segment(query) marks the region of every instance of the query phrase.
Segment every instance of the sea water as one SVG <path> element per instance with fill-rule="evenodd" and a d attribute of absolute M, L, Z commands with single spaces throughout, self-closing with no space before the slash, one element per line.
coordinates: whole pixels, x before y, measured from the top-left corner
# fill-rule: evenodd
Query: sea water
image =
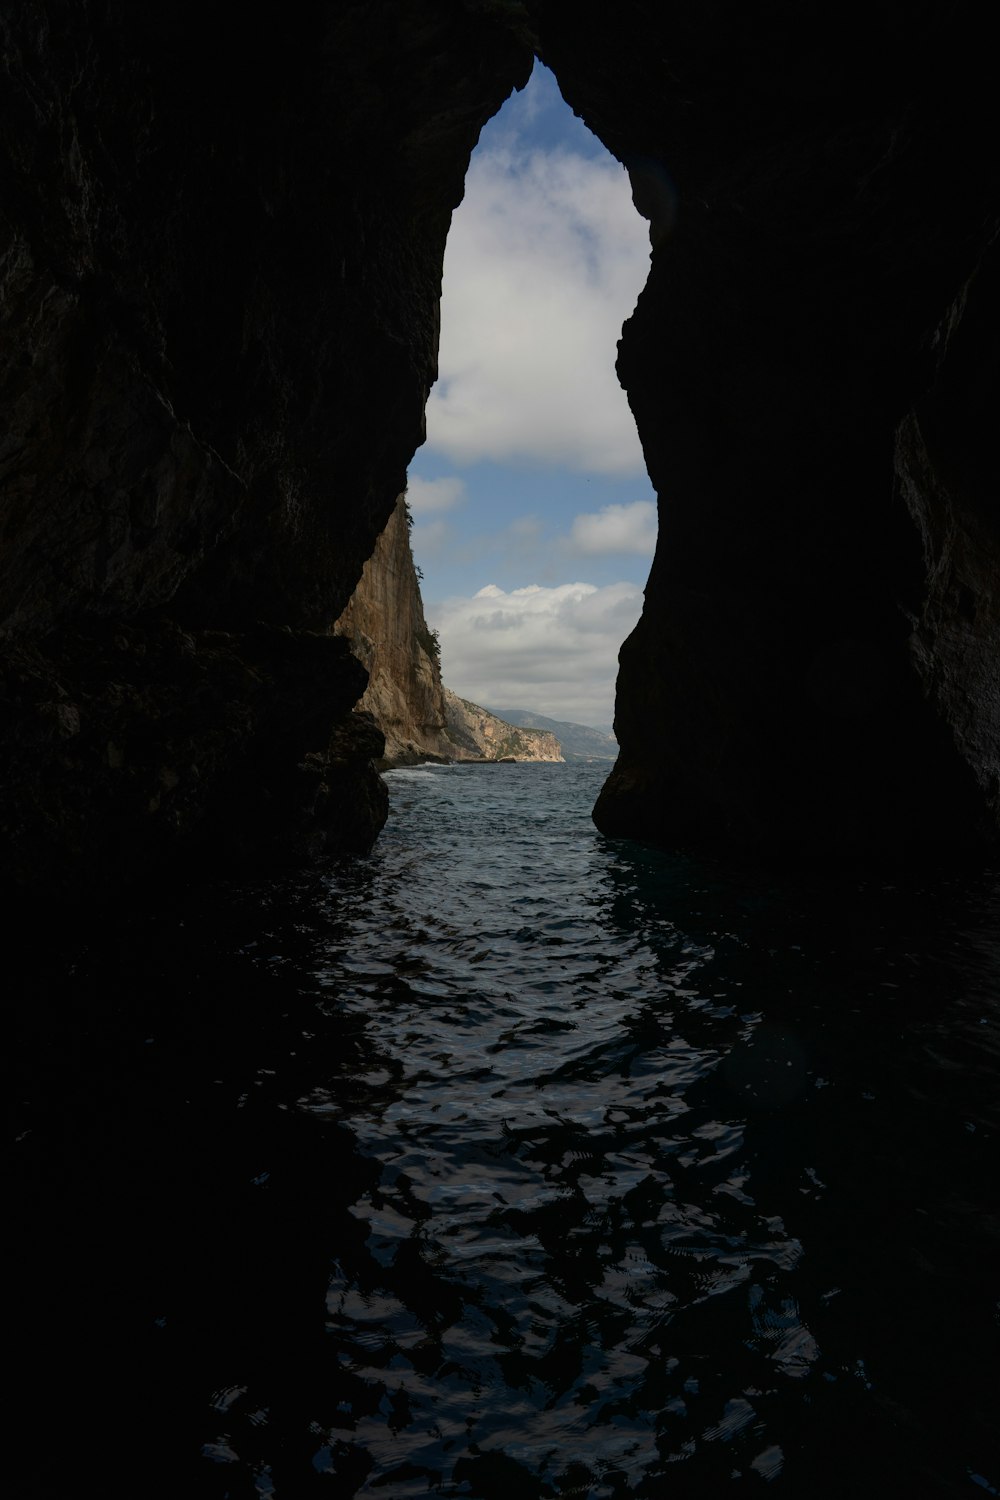
<path fill-rule="evenodd" d="M 391 818 L 373 853 L 294 880 L 179 894 L 157 910 L 110 920 L 60 971 L 58 1007 L 39 1010 L 23 1137 L 33 1293 L 45 1304 L 44 1339 L 64 1364 L 64 1396 L 41 1395 L 43 1426 L 56 1432 L 74 1400 L 89 1472 L 111 1492 L 152 1493 L 163 1473 L 185 1473 L 175 1493 L 219 1496 L 661 1497 L 727 1493 L 972 1495 L 997 1492 L 996 1388 L 1000 930 L 996 873 L 777 872 L 694 861 L 599 835 L 588 816 L 607 768 L 599 765 L 424 766 L 390 773 Z M 51 1451 L 38 1453 L 39 1494 L 62 1473 Z M 87 1375 L 95 1342 L 112 1362 L 106 1386 Z"/>

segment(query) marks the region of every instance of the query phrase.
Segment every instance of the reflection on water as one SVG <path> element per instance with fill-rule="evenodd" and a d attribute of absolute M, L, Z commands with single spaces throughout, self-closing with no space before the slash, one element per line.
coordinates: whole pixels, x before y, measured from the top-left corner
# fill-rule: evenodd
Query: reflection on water
<path fill-rule="evenodd" d="M 50 1436 L 75 1421 L 74 1461 L 95 1466 L 109 1492 L 144 1493 L 169 1470 L 185 1495 L 655 1496 L 771 1486 L 780 1494 L 977 1494 L 1000 1486 L 991 1395 L 995 1378 L 1000 944 L 994 878 L 767 880 L 604 841 L 588 821 L 601 773 L 592 767 L 427 767 L 391 775 L 394 817 L 374 855 L 276 889 L 220 891 L 116 924 L 39 977 L 28 1038 L 23 1161 L 32 1341 L 48 1350 L 60 1379 L 26 1403 L 41 1433 L 25 1494 L 65 1494 L 65 1454 Z M 112 1373 L 94 1382 L 91 1354 L 99 1345 Z"/>

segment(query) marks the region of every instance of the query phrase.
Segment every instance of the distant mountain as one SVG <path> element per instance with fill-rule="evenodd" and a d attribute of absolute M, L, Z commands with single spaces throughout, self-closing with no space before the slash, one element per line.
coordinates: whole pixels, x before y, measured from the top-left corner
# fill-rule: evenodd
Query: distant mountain
<path fill-rule="evenodd" d="M 535 728 L 550 731 L 558 740 L 566 761 L 597 760 L 613 762 L 617 757 L 619 748 L 614 738 L 603 730 L 566 721 L 558 721 L 531 711 L 505 708 L 490 711 L 507 722 L 523 728 Z"/>

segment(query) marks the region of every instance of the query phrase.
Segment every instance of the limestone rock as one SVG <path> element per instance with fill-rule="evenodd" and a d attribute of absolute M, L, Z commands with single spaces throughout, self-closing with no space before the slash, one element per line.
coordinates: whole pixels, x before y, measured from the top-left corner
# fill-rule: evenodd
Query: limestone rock
<path fill-rule="evenodd" d="M 557 738 L 564 759 L 569 762 L 576 761 L 590 762 L 599 761 L 615 762 L 618 752 L 618 745 L 612 736 L 603 730 L 569 721 L 556 720 L 529 710 L 501 708 L 490 710 L 498 717 L 521 728 L 547 729 Z"/>
<path fill-rule="evenodd" d="M 349 602 L 335 624 L 335 631 L 349 640 L 352 651 L 370 674 L 360 705 L 386 735 L 382 766 L 400 766 L 424 761 L 483 760 L 563 760 L 559 744 L 553 734 L 523 730 L 443 688 L 437 639 L 428 629 L 409 539 L 409 514 L 404 496 L 400 496 Z"/>
<path fill-rule="evenodd" d="M 445 689 L 448 729 L 454 760 L 476 760 L 530 762 L 563 762 L 564 758 L 558 740 L 550 731 L 518 727 L 499 718 L 488 710 Z"/>
<path fill-rule="evenodd" d="M 359 705 L 370 713 L 385 735 L 384 764 L 392 767 L 426 760 L 449 760 L 453 753 L 447 730 L 445 696 L 441 681 L 437 641 L 428 629 L 410 545 L 408 512 L 404 495 L 400 496 L 349 602 L 335 624 L 336 632 L 349 638 L 354 653 L 367 669 L 370 680 Z"/>

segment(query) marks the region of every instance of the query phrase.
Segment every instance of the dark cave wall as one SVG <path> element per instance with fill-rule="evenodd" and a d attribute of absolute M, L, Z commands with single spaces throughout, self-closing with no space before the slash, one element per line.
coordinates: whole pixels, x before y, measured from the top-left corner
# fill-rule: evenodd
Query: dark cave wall
<path fill-rule="evenodd" d="M 995 296 L 996 173 L 985 167 L 980 144 L 996 138 L 997 114 L 983 23 L 971 9 L 880 5 L 830 14 L 823 30 L 810 10 L 768 6 L 628 7 L 596 48 L 604 7 L 538 1 L 541 50 L 570 102 L 632 171 L 637 204 L 651 220 L 652 274 L 620 342 L 619 375 L 628 392 L 660 503 L 660 540 L 640 625 L 622 650 L 616 728 L 623 750 L 594 816 L 602 830 L 682 846 L 796 846 L 827 854 L 982 846 L 995 838 L 998 801 L 998 666 Z"/>
<path fill-rule="evenodd" d="M 0 379 L 7 418 L 0 449 L 0 623 L 0 819 L 7 879 L 79 881 L 205 850 L 297 857 L 323 847 L 365 847 L 384 816 L 384 793 L 369 767 L 379 736 L 352 712 L 365 676 L 330 632 L 402 487 L 434 373 L 443 240 L 481 124 L 528 75 L 535 46 L 580 114 L 629 167 L 656 240 L 650 281 L 623 336 L 619 362 L 661 505 L 661 536 L 641 624 L 623 649 L 617 720 L 622 755 L 595 814 L 602 829 L 670 844 L 804 844 L 820 852 L 984 843 L 997 831 L 997 541 L 992 427 L 996 276 L 988 255 L 997 199 L 978 145 L 996 136 L 988 40 L 972 7 L 867 6 L 862 20 L 839 10 L 823 34 L 796 8 L 624 4 L 611 13 L 593 0 L 344 0 L 305 4 L 266 27 L 235 26 L 221 7 L 142 8 L 95 0 L 73 7 L 15 2 L 0 17 L 4 75 Z"/>
<path fill-rule="evenodd" d="M 440 269 L 445 236 L 480 126 L 529 70 L 531 59 L 503 32 L 446 0 L 411 6 L 396 3 L 308 4 L 274 28 L 234 26 L 225 8 L 183 5 L 151 10 L 111 3 L 77 6 L 73 25 L 41 4 L 5 7 L 3 45 L 11 99 L 5 134 L 6 272 L 8 440 L 16 452 L 2 574 L 5 627 L 31 630 L 85 612 L 113 615 L 178 603 L 188 616 L 214 624 L 249 619 L 323 628 L 349 597 L 372 539 L 387 519 L 422 431 L 424 397 L 435 376 Z"/>
<path fill-rule="evenodd" d="M 0 819 L 8 876 L 18 879 L 129 867 L 196 844 L 303 851 L 369 844 L 384 815 L 384 792 L 368 765 L 382 745 L 369 724 L 349 718 L 366 677 L 328 630 L 349 597 L 422 437 L 424 399 L 435 376 L 441 266 L 445 237 L 480 127 L 531 69 L 531 51 L 483 6 L 447 0 L 306 3 L 267 26 L 242 24 L 222 5 L 144 7 L 94 0 L 82 5 L 10 4 L 0 18 L 4 78 L 0 377 L 6 418 L 1 456 L 0 616 L 6 648 L 0 683 Z"/>

